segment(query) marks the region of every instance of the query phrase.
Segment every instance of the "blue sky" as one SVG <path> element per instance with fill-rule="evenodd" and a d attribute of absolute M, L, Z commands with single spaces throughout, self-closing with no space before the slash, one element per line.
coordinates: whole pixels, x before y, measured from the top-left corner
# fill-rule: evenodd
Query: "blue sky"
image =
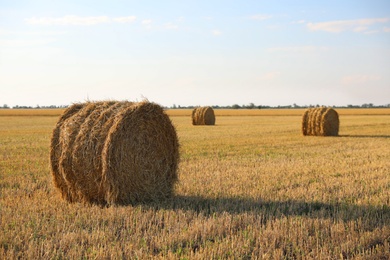
<path fill-rule="evenodd" d="M 202 1 L 149 1 L 113 0 L 109 1 L 57 0 L 12 1 L 2 0 L 0 4 L 0 105 L 62 105 L 89 100 L 141 100 L 145 98 L 165 106 L 180 105 L 225 105 L 254 103 L 258 105 L 287 105 L 295 103 L 299 105 L 319 104 L 324 105 L 341 105 L 371 103 L 382 105 L 390 103 L 390 1 L 371 0 L 319 1 Z"/>

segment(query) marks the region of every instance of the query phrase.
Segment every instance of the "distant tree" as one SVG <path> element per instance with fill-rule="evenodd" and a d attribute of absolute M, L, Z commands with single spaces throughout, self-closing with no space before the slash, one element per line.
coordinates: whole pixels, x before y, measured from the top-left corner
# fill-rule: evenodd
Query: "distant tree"
<path fill-rule="evenodd" d="M 250 103 L 247 107 L 249 109 L 251 109 L 255 108 L 255 104 L 254 103 Z"/>
<path fill-rule="evenodd" d="M 234 104 L 233 106 L 232 104 L 232 109 L 237 109 L 241 108 L 238 104 Z"/>
<path fill-rule="evenodd" d="M 6 104 L 4 104 L 2 108 L 5 109 L 9 109 L 9 106 Z"/>

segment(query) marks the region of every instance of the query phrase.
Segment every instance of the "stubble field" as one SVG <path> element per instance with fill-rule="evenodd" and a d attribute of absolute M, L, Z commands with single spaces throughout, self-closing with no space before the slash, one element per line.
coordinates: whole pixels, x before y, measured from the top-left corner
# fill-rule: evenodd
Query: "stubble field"
<path fill-rule="evenodd" d="M 0 259 L 148 259 L 152 258 L 187 259 L 389 259 L 390 252 L 390 109 L 339 110 L 340 120 L 340 137 L 303 137 L 300 131 L 302 110 L 216 110 L 216 126 L 191 126 L 190 110 L 174 110 L 168 111 L 179 137 L 181 158 L 179 169 L 179 178 L 174 197 L 161 203 L 152 203 L 104 208 L 80 204 L 70 204 L 62 200 L 53 186 L 49 168 L 49 149 L 51 134 L 61 110 L 0 111 Z"/>

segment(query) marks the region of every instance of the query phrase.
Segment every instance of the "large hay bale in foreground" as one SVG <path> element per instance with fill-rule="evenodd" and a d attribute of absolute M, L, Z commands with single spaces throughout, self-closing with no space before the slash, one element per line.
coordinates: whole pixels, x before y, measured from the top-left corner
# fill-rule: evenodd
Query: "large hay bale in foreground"
<path fill-rule="evenodd" d="M 320 107 L 316 108 L 311 108 L 305 111 L 303 115 L 302 122 L 302 131 L 303 135 L 318 136 L 337 136 L 339 129 L 339 118 L 338 114 L 334 109 L 325 107 Z"/>
<path fill-rule="evenodd" d="M 192 124 L 195 125 L 215 125 L 215 118 L 214 111 L 212 107 L 206 106 L 208 107 L 199 107 L 195 108 L 192 112 Z"/>
<path fill-rule="evenodd" d="M 109 101 L 111 102 L 90 102 L 72 105 L 64 112 L 53 131 L 50 156 L 51 170 L 55 186 L 61 191 L 63 198 L 71 202 L 79 202 L 109 204 L 123 204 L 163 199 L 172 195 L 174 186 L 177 180 L 177 170 L 179 159 L 179 146 L 176 131 L 170 119 L 159 105 L 145 101 L 138 103 Z"/>

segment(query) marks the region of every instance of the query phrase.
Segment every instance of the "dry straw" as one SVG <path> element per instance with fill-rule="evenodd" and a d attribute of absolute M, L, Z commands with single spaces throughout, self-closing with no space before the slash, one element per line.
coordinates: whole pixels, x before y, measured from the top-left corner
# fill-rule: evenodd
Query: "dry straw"
<path fill-rule="evenodd" d="M 108 101 L 110 102 L 89 102 L 82 104 L 74 104 L 66 110 L 59 120 L 53 132 L 50 157 L 51 169 L 55 186 L 61 191 L 63 198 L 71 202 L 80 202 L 106 204 L 124 204 L 147 201 L 157 201 L 171 196 L 177 179 L 177 170 L 179 159 L 179 145 L 175 128 L 161 106 L 146 101 L 137 103 Z"/>
<path fill-rule="evenodd" d="M 339 118 L 338 114 L 334 109 L 325 107 L 319 107 L 317 108 L 311 108 L 305 111 L 302 118 L 302 131 L 303 135 L 318 136 L 337 136 L 339 129 Z"/>
<path fill-rule="evenodd" d="M 195 125 L 215 125 L 215 116 L 213 108 L 208 106 L 209 107 L 199 107 L 195 108 L 192 112 L 192 124 Z"/>

